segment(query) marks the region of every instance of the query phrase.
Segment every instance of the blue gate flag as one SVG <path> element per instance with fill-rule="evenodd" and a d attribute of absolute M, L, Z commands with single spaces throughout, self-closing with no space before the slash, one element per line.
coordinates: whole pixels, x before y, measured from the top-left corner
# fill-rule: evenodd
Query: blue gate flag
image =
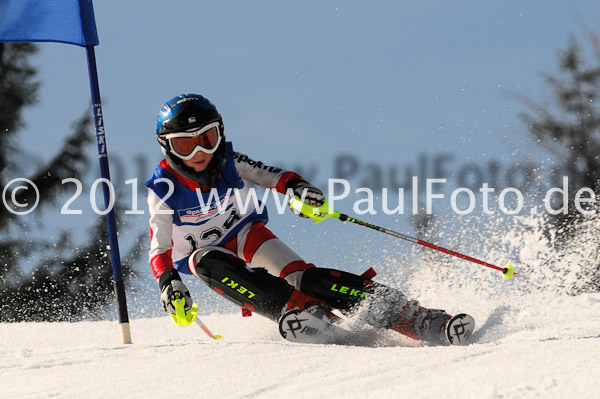
<path fill-rule="evenodd" d="M 0 42 L 58 42 L 84 46 L 93 45 L 99 45 L 93 9 L 92 0 L 0 0 Z"/>

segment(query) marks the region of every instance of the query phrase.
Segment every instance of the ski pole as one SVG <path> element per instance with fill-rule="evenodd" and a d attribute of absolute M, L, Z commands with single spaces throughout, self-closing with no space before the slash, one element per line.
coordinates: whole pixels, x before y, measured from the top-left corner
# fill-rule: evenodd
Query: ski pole
<path fill-rule="evenodd" d="M 343 222 L 347 221 L 351 223 L 366 227 L 409 242 L 416 244 L 451 255 L 495 270 L 502 271 L 504 279 L 509 279 L 514 276 L 519 276 L 519 274 L 515 273 L 513 265 L 508 264 L 503 268 L 494 265 L 463 254 L 408 236 L 376 225 L 356 219 L 347 215 L 334 210 L 330 212 L 327 200 L 319 207 L 313 207 L 303 202 L 297 197 L 290 199 L 290 205 L 293 209 L 314 220 L 316 224 L 328 218 L 333 218 L 338 219 Z"/>
<path fill-rule="evenodd" d="M 224 338 L 220 335 L 216 335 L 212 334 L 212 333 L 200 319 L 196 317 L 195 320 L 195 321 L 199 326 L 210 338 L 215 339 L 222 339 Z"/>
<path fill-rule="evenodd" d="M 176 314 L 171 314 L 171 315 L 176 324 L 180 327 L 189 325 L 196 321 L 199 326 L 210 338 L 215 339 L 223 339 L 222 335 L 214 335 L 198 317 L 197 319 L 198 308 L 198 304 L 194 302 L 192 306 L 186 313 L 185 308 L 185 298 L 178 298 L 171 302 L 175 305 Z"/>

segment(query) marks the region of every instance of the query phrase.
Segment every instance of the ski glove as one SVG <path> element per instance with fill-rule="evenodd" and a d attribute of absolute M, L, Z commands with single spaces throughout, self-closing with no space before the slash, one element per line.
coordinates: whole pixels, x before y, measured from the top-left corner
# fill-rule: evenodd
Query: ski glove
<path fill-rule="evenodd" d="M 302 179 L 294 179 L 289 181 L 286 185 L 286 190 L 291 188 L 295 196 L 301 199 L 304 203 L 309 205 L 313 207 L 317 207 L 322 206 L 325 200 L 325 197 L 322 191 L 308 182 Z M 308 218 L 308 217 L 300 213 L 293 209 L 294 213 L 299 216 L 303 218 Z"/>
<path fill-rule="evenodd" d="M 160 275 L 159 282 L 159 286 L 161 290 L 161 302 L 166 312 L 173 314 L 177 314 L 175 308 L 172 302 L 178 298 L 185 298 L 185 304 L 184 308 L 186 312 L 190 309 L 193 303 L 189 291 L 183 282 L 182 282 L 178 272 L 174 269 L 167 269 Z"/>

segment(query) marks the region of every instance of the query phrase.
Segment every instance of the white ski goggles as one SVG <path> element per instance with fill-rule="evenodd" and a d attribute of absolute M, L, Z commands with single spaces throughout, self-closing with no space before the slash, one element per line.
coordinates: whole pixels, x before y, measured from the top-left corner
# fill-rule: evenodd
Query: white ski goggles
<path fill-rule="evenodd" d="M 221 140 L 221 136 L 219 126 L 219 122 L 215 122 L 198 129 L 190 129 L 184 132 L 175 132 L 166 134 L 164 137 L 169 143 L 170 152 L 184 160 L 191 160 L 198 151 L 202 151 L 208 154 L 214 153 L 218 148 Z"/>

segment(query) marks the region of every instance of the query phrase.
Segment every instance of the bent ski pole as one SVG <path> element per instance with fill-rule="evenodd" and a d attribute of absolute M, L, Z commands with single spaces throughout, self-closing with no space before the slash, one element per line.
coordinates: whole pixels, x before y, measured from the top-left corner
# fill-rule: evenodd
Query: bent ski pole
<path fill-rule="evenodd" d="M 327 200 L 319 207 L 313 207 L 303 202 L 297 197 L 290 199 L 290 205 L 293 209 L 314 220 L 316 224 L 328 218 L 334 218 L 344 222 L 347 221 L 351 223 L 366 227 L 409 242 L 423 246 L 490 268 L 501 271 L 504 279 L 509 279 L 514 276 L 519 276 L 519 274 L 515 273 L 513 265 L 508 264 L 503 268 L 494 265 L 463 254 L 408 236 L 379 226 L 350 217 L 335 210 L 329 211 L 329 206 Z"/>
<path fill-rule="evenodd" d="M 198 317 L 197 319 L 198 307 L 198 303 L 193 303 L 192 307 L 186 313 L 185 308 L 185 298 L 178 298 L 172 302 L 175 307 L 176 314 L 171 314 L 172 318 L 179 327 L 186 326 L 196 322 L 199 326 L 210 338 L 215 339 L 223 339 L 223 337 L 219 335 L 214 335 Z"/>

